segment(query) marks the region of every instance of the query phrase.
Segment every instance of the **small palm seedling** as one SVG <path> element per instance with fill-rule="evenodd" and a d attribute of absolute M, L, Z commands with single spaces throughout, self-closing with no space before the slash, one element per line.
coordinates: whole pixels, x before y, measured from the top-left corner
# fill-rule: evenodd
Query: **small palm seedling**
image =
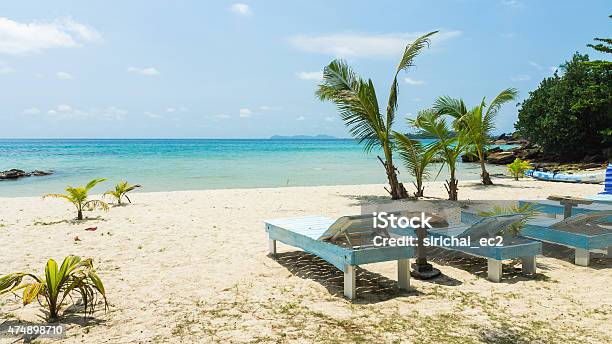
<path fill-rule="evenodd" d="M 423 183 L 429 176 L 427 169 L 428 165 L 432 163 L 438 152 L 438 147 L 434 144 L 424 145 L 419 141 L 411 139 L 405 135 L 398 132 L 394 132 L 395 137 L 400 156 L 403 160 L 406 167 L 415 178 L 414 184 L 417 190 L 414 197 L 424 197 L 424 188 Z"/>
<path fill-rule="evenodd" d="M 73 300 L 73 296 L 80 296 L 84 307 L 84 315 L 93 314 L 97 301 L 97 294 L 102 296 L 106 311 L 108 306 L 102 281 L 94 271 L 92 259 L 83 260 L 79 257 L 70 255 L 65 258 L 59 268 L 55 260 L 49 259 L 46 265 L 44 278 L 29 273 L 17 272 L 0 277 L 0 294 L 13 293 L 23 288 L 22 300 L 24 306 L 36 300 L 49 312 L 49 320 L 56 320 L 67 298 Z M 22 282 L 27 277 L 33 280 L 29 282 Z"/>
<path fill-rule="evenodd" d="M 516 158 L 513 163 L 507 165 L 507 168 L 510 173 L 514 178 L 517 181 L 524 176 L 525 171 L 531 169 L 531 165 L 526 161 L 521 160 L 520 158 Z"/>
<path fill-rule="evenodd" d="M 115 198 L 118 205 L 121 205 L 124 197 L 131 203 L 130 199 L 127 195 L 127 193 L 141 186 L 138 184 L 134 185 L 130 185 L 127 181 L 123 181 L 115 185 L 115 190 L 110 190 L 104 193 L 104 196 L 109 195 Z"/>
<path fill-rule="evenodd" d="M 505 231 L 512 236 L 516 236 L 520 234 L 522 230 L 525 226 L 528 220 L 532 218 L 538 213 L 535 208 L 533 204 L 525 204 L 520 206 L 516 205 L 508 207 L 502 207 L 497 205 L 492 208 L 492 210 L 480 212 L 478 215 L 488 217 L 503 215 L 523 214 L 525 216 L 522 220 L 512 224 L 505 229 L 497 235 L 503 235 Z"/>
<path fill-rule="evenodd" d="M 71 203 L 77 208 L 77 220 L 83 220 L 82 210 L 94 210 L 96 207 L 106 211 L 110 208 L 106 202 L 99 200 L 88 200 L 88 192 L 97 184 L 106 180 L 107 179 L 101 178 L 91 180 L 85 187 L 81 186 L 76 187 L 68 186 L 66 189 L 67 194 L 48 194 L 42 197 L 45 198 L 50 197 L 67 199 Z"/>

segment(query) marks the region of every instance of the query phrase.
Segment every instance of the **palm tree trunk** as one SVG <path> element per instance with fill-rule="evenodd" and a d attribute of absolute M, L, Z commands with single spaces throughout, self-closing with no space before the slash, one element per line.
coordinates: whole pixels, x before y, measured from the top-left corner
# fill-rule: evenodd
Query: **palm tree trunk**
<path fill-rule="evenodd" d="M 446 183 L 445 187 L 447 191 L 449 196 L 449 200 L 455 201 L 458 200 L 458 180 L 455 179 L 455 168 L 451 168 L 450 171 L 450 180 L 446 181 Z"/>
<path fill-rule="evenodd" d="M 77 218 L 77 220 L 83 220 L 83 216 L 82 211 L 81 209 L 78 209 Z"/>
<path fill-rule="evenodd" d="M 490 178 L 490 176 L 486 169 L 483 152 L 479 150 L 478 154 L 479 156 L 479 160 L 481 168 L 481 175 L 482 183 L 485 185 L 493 185 L 493 183 Z"/>
<path fill-rule="evenodd" d="M 408 198 L 408 195 L 406 190 L 402 183 L 399 183 L 397 176 L 396 170 L 393 164 L 392 155 L 390 148 L 384 147 L 385 158 L 385 162 L 383 163 L 385 167 L 390 187 L 390 193 L 393 200 Z"/>

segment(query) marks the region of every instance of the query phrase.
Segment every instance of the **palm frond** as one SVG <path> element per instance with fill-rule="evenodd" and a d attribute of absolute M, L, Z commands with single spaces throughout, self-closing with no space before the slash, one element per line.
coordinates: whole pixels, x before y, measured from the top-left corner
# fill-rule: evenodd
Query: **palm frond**
<path fill-rule="evenodd" d="M 374 86 L 371 80 L 365 81 L 355 75 L 351 68 L 344 61 L 338 60 L 333 60 L 324 70 L 324 79 L 322 84 L 318 88 L 316 95 L 322 100 L 328 100 L 335 103 L 340 113 L 340 117 L 348 128 L 351 135 L 357 139 L 360 143 L 364 143 L 364 150 L 371 151 L 374 147 L 382 146 L 386 138 L 386 128 L 380 115 L 377 98 Z"/>
<path fill-rule="evenodd" d="M 407 45 L 405 49 L 399 64 L 396 70 L 394 78 L 391 86 L 386 113 L 387 113 L 386 124 L 387 128 L 391 128 L 394 121 L 395 113 L 397 109 L 398 84 L 397 77 L 401 71 L 413 66 L 413 62 L 416 57 L 425 47 L 429 47 L 430 43 L 430 37 L 439 31 L 432 31 L 415 39 L 415 41 Z"/>
<path fill-rule="evenodd" d="M 88 191 L 96 185 L 101 182 L 106 181 L 106 178 L 98 178 L 90 181 L 85 187 L 86 190 Z"/>
<path fill-rule="evenodd" d="M 97 208 L 99 208 L 105 211 L 109 211 L 109 206 L 106 202 L 99 200 L 89 200 L 83 204 L 83 208 L 89 210 L 93 210 Z"/>
<path fill-rule="evenodd" d="M 503 104 L 510 101 L 515 99 L 518 95 L 518 91 L 514 88 L 507 88 L 499 93 L 491 103 L 488 108 L 486 115 L 487 117 L 491 116 L 491 120 L 499 110 Z"/>

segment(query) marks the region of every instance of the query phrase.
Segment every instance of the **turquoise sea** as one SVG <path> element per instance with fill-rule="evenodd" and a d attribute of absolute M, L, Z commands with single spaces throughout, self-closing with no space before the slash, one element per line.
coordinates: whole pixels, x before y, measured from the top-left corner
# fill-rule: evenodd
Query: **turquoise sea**
<path fill-rule="evenodd" d="M 55 171 L 51 176 L 22 178 L 18 180 L 0 180 L 0 197 L 25 196 L 36 196 L 52 192 L 61 192 L 68 185 L 81 185 L 94 178 L 103 177 L 109 181 L 97 187 L 93 192 L 102 192 L 120 179 L 143 185 L 140 191 L 162 191 L 206 189 L 269 187 L 386 183 L 386 176 L 374 153 L 367 154 L 355 141 L 350 139 L 322 140 L 171 139 L 59 139 L 55 140 L 31 139 L 0 139 L 0 171 L 15 168 L 29 171 L 37 169 Z M 479 166 L 475 164 L 460 164 L 459 180 L 479 179 Z M 400 179 L 408 184 L 411 179 L 402 167 L 399 160 L 395 163 L 400 166 Z M 491 173 L 503 173 L 505 168 L 501 166 L 490 166 Z M 432 179 L 436 176 L 440 165 L 433 165 Z M 447 172 L 443 169 L 437 180 L 443 180 Z"/>

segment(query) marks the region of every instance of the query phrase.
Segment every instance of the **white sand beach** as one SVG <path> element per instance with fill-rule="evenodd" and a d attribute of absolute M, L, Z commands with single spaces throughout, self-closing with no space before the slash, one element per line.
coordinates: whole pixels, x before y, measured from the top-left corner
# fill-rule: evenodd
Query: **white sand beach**
<path fill-rule="evenodd" d="M 85 214 L 92 219 L 77 223 L 69 220 L 75 216 L 71 205 L 61 200 L 36 197 L 0 198 L 0 275 L 15 271 L 41 272 L 48 258 L 59 260 L 69 254 L 93 257 L 96 269 L 105 284 L 110 307 L 107 313 L 99 306 L 94 320 L 83 325 L 82 315 L 66 316 L 68 343 L 256 342 L 285 343 L 370 341 L 395 343 L 488 342 L 557 342 L 604 343 L 612 340 L 612 260 L 595 253 L 589 268 L 573 265 L 573 253 L 567 249 L 545 245 L 545 251 L 556 252 L 552 257 L 539 257 L 536 278 L 524 277 L 510 265 L 504 265 L 504 278 L 500 284 L 486 280 L 486 261 L 482 259 L 462 259 L 452 263 L 432 261 L 445 276 L 429 281 L 411 280 L 412 291 L 400 292 L 396 287 L 396 262 L 387 262 L 362 266 L 358 273 L 358 298 L 353 303 L 342 296 L 342 273 L 326 262 L 281 243 L 277 259 L 269 257 L 263 221 L 271 218 L 310 215 L 338 216 L 357 213 L 362 202 L 375 202 L 386 195 L 382 185 L 355 185 L 350 186 L 301 187 L 141 193 L 131 194 L 133 204 Z M 460 200 L 509 199 L 542 199 L 551 194 L 582 196 L 594 194 L 601 190 L 601 185 L 560 184 L 525 180 L 495 179 L 496 186 L 484 187 L 477 181 L 460 182 L 459 196 Z M 36 303 L 22 308 L 19 298 L 6 297 L 0 298 L 0 323 L 17 324 L 20 320 L 40 323 L 41 309 Z M 446 194 L 441 182 L 426 184 L 425 195 L 445 198 Z M 97 227 L 97 231 L 84 231 L 88 227 Z"/>

